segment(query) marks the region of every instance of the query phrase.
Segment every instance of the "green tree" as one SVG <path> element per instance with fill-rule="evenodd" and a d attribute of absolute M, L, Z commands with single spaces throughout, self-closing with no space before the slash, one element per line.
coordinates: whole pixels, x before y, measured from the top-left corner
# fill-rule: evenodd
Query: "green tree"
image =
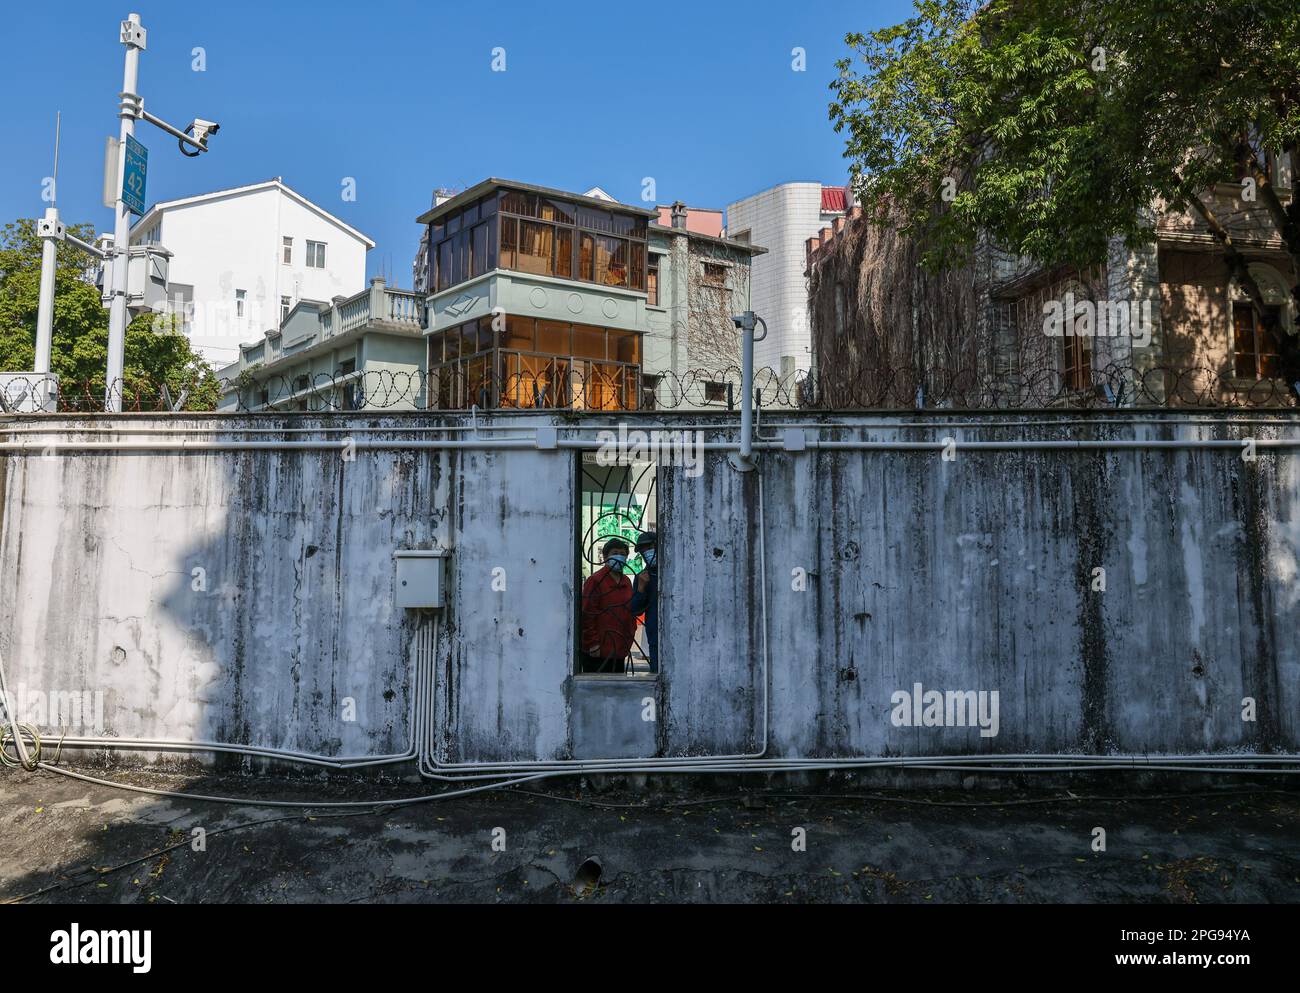
<path fill-rule="evenodd" d="M 94 284 L 94 259 L 69 244 L 58 245 L 51 366 L 60 379 L 61 406 L 93 409 L 102 405 L 107 357 L 108 313 Z M 164 383 L 174 401 L 186 394 L 185 410 L 215 410 L 221 387 L 209 365 L 192 349 L 171 318 L 146 314 L 133 319 L 126 330 L 124 361 L 123 409 L 159 409 Z M 41 244 L 33 219 L 20 219 L 0 231 L 0 371 L 21 371 L 33 368 L 40 279 Z M 94 239 L 93 225 L 76 225 L 67 230 L 86 241 Z"/>
<path fill-rule="evenodd" d="M 1284 200 L 1271 183 L 1266 159 L 1284 151 L 1300 167 L 1300 4 L 1284 0 L 915 0 L 916 16 L 899 25 L 845 38 L 858 57 L 838 61 L 829 118 L 847 138 L 846 155 L 868 211 L 923 241 L 927 265 L 943 266 L 967 257 L 985 233 L 1001 246 L 1048 266 L 1066 264 L 1081 268 L 1105 261 L 1108 238 L 1120 235 L 1130 247 L 1151 240 L 1153 210 L 1191 211 L 1201 217 L 1222 246 L 1226 263 L 1255 305 L 1282 352 L 1289 383 L 1300 379 L 1300 352 L 1293 337 L 1280 333 L 1228 227 L 1205 195 L 1215 183 L 1243 183 L 1243 199 L 1268 213 L 1296 267 L 1300 265 L 1300 198 Z"/>

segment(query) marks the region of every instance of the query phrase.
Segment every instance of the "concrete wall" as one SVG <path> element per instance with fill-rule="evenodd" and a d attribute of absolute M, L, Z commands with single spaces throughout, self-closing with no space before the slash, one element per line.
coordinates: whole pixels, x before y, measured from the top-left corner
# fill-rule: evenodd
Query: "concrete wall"
<path fill-rule="evenodd" d="M 769 696 L 769 755 L 842 756 L 979 752 L 1186 752 L 1300 748 L 1300 474 L 1294 454 L 1263 450 L 1248 463 L 1234 450 L 963 452 L 947 463 L 935 452 L 765 452 L 760 473 L 739 475 L 712 452 L 698 478 L 671 466 L 660 469 L 661 676 L 632 692 L 574 681 L 576 454 L 572 451 L 358 451 L 350 462 L 338 451 L 10 454 L 0 460 L 0 643 L 12 688 L 104 692 L 105 734 L 219 739 L 348 755 L 401 751 L 407 743 L 414 619 L 394 609 L 394 549 L 448 547 L 448 605 L 438 622 L 436 728 L 442 761 L 534 760 L 642 752 L 670 755 L 741 753 L 760 748 L 765 696 Z M 822 417 L 822 437 L 902 439 L 1269 437 L 1297 425 L 1265 427 L 1234 417 L 1083 415 L 967 415 L 968 428 L 909 411 L 905 415 Z M 89 427 L 197 429 L 199 438 L 294 438 L 410 440 L 412 427 L 465 426 L 468 417 L 414 414 L 407 416 L 41 419 L 40 444 L 79 439 Z M 923 689 L 999 692 L 999 735 L 985 738 L 973 727 L 897 727 L 891 720 L 893 693 Z M 658 701 L 652 743 L 642 727 L 619 736 L 617 720 L 639 721 L 646 695 Z M 481 426 L 549 423 L 543 415 L 479 416 Z M 675 423 L 648 413 L 627 418 L 634 428 Z M 1257 700 L 1258 721 L 1242 721 L 1242 697 Z M 761 673 L 764 624 L 771 658 L 767 686 Z M 765 415 L 765 433 L 792 419 Z M 1105 570 L 1105 592 L 1094 590 L 1097 567 Z"/>

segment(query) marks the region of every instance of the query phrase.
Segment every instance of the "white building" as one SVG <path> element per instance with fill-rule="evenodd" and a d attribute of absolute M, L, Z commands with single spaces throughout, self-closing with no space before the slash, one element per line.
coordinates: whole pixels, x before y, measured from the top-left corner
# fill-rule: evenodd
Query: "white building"
<path fill-rule="evenodd" d="M 185 331 L 195 349 L 217 369 L 239 359 L 239 342 L 260 338 L 282 320 L 299 300 L 329 301 L 336 296 L 350 296 L 366 288 L 366 252 L 376 244 L 371 239 L 286 186 L 278 177 L 265 182 L 156 204 L 132 226 L 131 245 L 158 243 L 171 252 L 168 294 L 172 312 L 183 316 Z"/>
<path fill-rule="evenodd" d="M 806 280 L 806 239 L 813 237 L 846 213 L 846 186 L 825 186 L 816 182 L 793 182 L 783 184 L 728 205 L 726 237 L 763 246 L 768 252 L 753 259 L 751 297 L 753 310 L 768 323 L 768 338 L 755 344 L 755 365 L 759 368 L 769 367 L 784 375 L 811 367 L 811 331 Z"/>

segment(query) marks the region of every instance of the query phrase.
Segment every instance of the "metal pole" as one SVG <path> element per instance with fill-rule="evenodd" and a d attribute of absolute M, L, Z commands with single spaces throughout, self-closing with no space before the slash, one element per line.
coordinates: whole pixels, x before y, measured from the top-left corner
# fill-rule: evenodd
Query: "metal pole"
<path fill-rule="evenodd" d="M 753 445 L 753 415 L 754 397 L 753 393 L 754 331 L 756 325 L 762 325 L 763 333 L 761 340 L 766 337 L 767 327 L 763 319 L 750 310 L 734 317 L 733 321 L 742 331 L 742 366 L 740 440 L 739 451 L 728 459 L 734 468 L 742 472 L 752 471 L 755 467 L 752 459 Z"/>
<path fill-rule="evenodd" d="M 752 321 L 742 329 L 742 380 L 741 389 L 742 405 L 741 409 L 740 458 L 743 463 L 742 469 L 752 468 L 752 402 L 754 329 Z"/>
<path fill-rule="evenodd" d="M 35 409 L 39 411 L 48 409 L 46 405 L 51 393 L 48 379 L 51 367 L 53 316 L 55 289 L 57 241 L 63 233 L 57 208 L 57 187 L 58 161 L 61 125 L 61 112 L 56 117 L 56 134 L 50 206 L 45 209 L 43 220 L 38 226 L 38 234 L 42 241 L 42 255 L 38 301 L 38 311 L 33 368 L 35 382 L 33 390 Z"/>
<path fill-rule="evenodd" d="M 138 98 L 136 94 L 139 54 L 145 43 L 139 15 L 133 12 L 122 25 L 120 40 L 126 48 L 123 83 L 119 115 L 121 120 L 116 183 L 116 211 L 111 282 L 111 294 L 106 381 L 105 411 L 120 412 L 122 404 L 122 382 L 124 370 L 124 343 L 127 320 L 129 238 L 132 214 L 122 198 L 122 187 L 126 167 L 127 137 L 133 137 Z"/>
<path fill-rule="evenodd" d="M 52 333 L 55 290 L 57 241 L 60 225 L 58 209 L 52 206 L 46 208 L 40 230 L 42 242 L 42 253 L 34 363 L 33 368 L 38 381 L 36 386 L 38 409 L 44 409 L 43 401 L 46 391 L 46 380 L 51 370 Z"/>

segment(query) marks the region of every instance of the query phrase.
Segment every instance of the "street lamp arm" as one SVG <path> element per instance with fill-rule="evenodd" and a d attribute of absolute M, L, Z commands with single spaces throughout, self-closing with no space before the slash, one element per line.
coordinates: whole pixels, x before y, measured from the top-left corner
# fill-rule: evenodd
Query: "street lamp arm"
<path fill-rule="evenodd" d="M 74 236 L 69 233 L 65 233 L 63 240 L 84 252 L 100 260 L 104 260 L 108 257 L 107 253 L 91 244 L 80 239 Z"/>
<path fill-rule="evenodd" d="M 182 145 L 189 145 L 200 153 L 208 151 L 205 137 L 197 139 L 157 117 L 141 107 L 141 118 L 178 139 Z M 206 129 L 205 134 L 215 132 L 217 127 L 213 126 Z"/>

